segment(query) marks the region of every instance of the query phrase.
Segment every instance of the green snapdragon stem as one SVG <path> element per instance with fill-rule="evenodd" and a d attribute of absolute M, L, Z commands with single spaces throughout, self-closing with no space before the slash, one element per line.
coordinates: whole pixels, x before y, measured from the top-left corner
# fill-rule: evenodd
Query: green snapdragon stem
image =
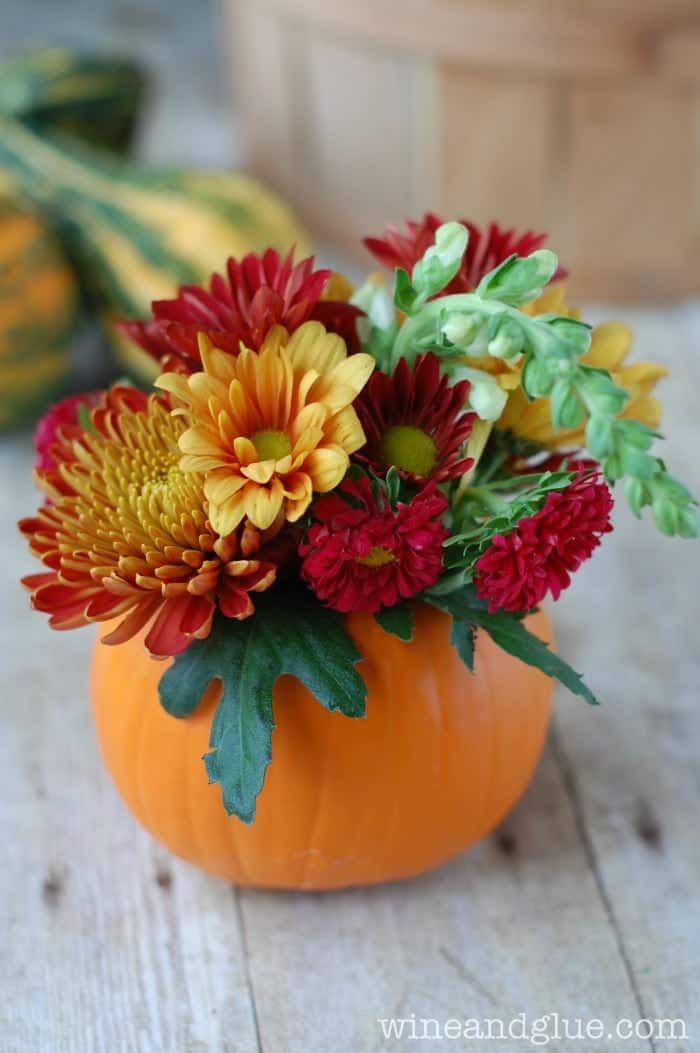
<path fill-rule="evenodd" d="M 508 309 L 502 302 L 495 300 L 485 300 L 473 293 L 459 293 L 433 300 L 421 307 L 419 313 L 410 316 L 401 327 L 394 345 L 392 366 L 402 358 L 406 358 L 410 361 L 417 351 L 417 344 L 434 329 L 435 325 L 441 314 L 453 312 L 477 312 L 481 314 L 494 314 Z M 469 354 L 468 350 L 462 353 Z"/>

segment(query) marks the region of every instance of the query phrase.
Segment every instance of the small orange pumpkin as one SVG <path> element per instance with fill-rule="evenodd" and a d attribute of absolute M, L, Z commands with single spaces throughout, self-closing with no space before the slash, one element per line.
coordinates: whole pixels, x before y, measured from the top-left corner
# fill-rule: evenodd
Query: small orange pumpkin
<path fill-rule="evenodd" d="M 491 830 L 522 795 L 541 753 L 550 715 L 552 684 L 546 676 L 501 652 L 483 632 L 477 638 L 475 675 L 468 671 L 449 642 L 451 618 L 429 606 L 416 605 L 414 639 L 409 645 L 384 632 L 370 615 L 350 615 L 347 628 L 365 659 L 358 667 L 368 687 L 367 717 L 355 720 L 326 711 L 295 678 L 284 676 L 275 685 L 272 757 L 252 827 L 225 813 L 218 786 L 208 784 L 202 757 L 207 751 L 210 727 L 220 688 L 212 683 L 194 715 L 180 720 L 166 714 L 158 702 L 157 684 L 166 666 L 147 657 L 140 637 L 114 648 L 97 643 L 91 671 L 94 716 L 105 763 L 128 807 L 143 825 L 175 854 L 220 877 L 242 885 L 318 890 L 408 878 L 450 859 Z M 531 629 L 546 639 L 550 631 L 547 617 L 540 612 L 527 620 Z"/>

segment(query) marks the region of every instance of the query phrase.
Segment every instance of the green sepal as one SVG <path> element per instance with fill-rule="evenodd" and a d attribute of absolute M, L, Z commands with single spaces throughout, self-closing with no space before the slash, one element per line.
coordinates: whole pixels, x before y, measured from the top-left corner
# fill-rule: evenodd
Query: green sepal
<path fill-rule="evenodd" d="M 256 799 L 262 787 L 271 752 L 273 724 L 273 686 L 280 675 L 289 674 L 300 680 L 326 709 L 354 718 L 364 716 L 366 687 L 355 666 L 362 658 L 346 630 L 342 614 L 323 608 L 310 591 L 297 587 L 277 588 L 257 599 L 255 615 L 240 622 L 216 615 L 209 638 L 192 642 L 160 680 L 159 691 L 164 709 L 180 717 L 193 712 L 210 682 L 218 678 L 222 683 L 222 695 L 211 727 L 210 752 L 203 757 L 210 782 L 220 783 L 225 809 L 247 823 L 254 821 Z"/>
<path fill-rule="evenodd" d="M 419 297 L 411 282 L 410 276 L 404 268 L 397 268 L 395 275 L 395 281 L 394 302 L 396 307 L 404 313 L 410 315 Z"/>
<path fill-rule="evenodd" d="M 473 631 L 479 628 L 485 630 L 502 650 L 558 680 L 573 693 L 582 697 L 590 704 L 597 705 L 598 701 L 579 674 L 551 650 L 547 644 L 528 630 L 523 623 L 522 615 L 501 611 L 489 613 L 485 601 L 479 599 L 473 586 L 467 584 L 462 590 L 439 596 L 426 593 L 425 599 L 451 615 L 455 621 L 466 628 L 456 630 L 457 643 L 462 643 L 466 629 Z"/>
<path fill-rule="evenodd" d="M 414 625 L 411 607 L 408 603 L 404 602 L 389 608 L 383 608 L 375 614 L 375 619 L 384 631 L 393 635 L 404 642 L 410 642 L 413 637 Z"/>

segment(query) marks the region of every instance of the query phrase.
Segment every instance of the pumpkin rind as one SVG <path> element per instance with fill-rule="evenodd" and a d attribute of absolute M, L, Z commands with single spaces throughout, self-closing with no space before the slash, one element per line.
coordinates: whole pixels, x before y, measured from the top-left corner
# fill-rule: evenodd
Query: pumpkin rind
<path fill-rule="evenodd" d="M 282 677 L 275 687 L 272 759 L 252 827 L 225 813 L 218 788 L 207 783 L 203 760 L 219 689 L 212 684 L 194 715 L 181 721 L 166 714 L 158 702 L 157 685 L 165 666 L 147 657 L 140 637 L 115 648 L 96 643 L 91 680 L 94 717 L 104 760 L 126 804 L 143 825 L 171 851 L 212 874 L 241 885 L 318 890 L 401 879 L 423 872 L 458 854 L 493 828 L 523 793 L 540 756 L 549 720 L 553 684 L 542 674 L 503 653 L 482 632 L 477 639 L 475 675 L 469 674 L 449 642 L 450 618 L 422 604 L 415 608 L 416 631 L 409 645 L 387 634 L 368 615 L 351 615 L 347 626 L 365 660 L 358 666 L 368 686 L 367 716 L 359 721 L 327 712 L 294 677 Z M 541 612 L 529 619 L 531 629 L 546 638 L 550 633 L 547 617 Z"/>

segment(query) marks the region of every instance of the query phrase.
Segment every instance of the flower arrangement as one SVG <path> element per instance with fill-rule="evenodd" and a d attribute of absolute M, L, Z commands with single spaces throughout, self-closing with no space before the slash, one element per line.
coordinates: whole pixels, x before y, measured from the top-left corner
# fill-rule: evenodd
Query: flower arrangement
<path fill-rule="evenodd" d="M 251 823 L 271 753 L 273 685 L 281 674 L 297 676 L 325 708 L 356 718 L 364 714 L 366 687 L 356 666 L 363 659 L 347 631 L 345 615 L 363 611 L 400 640 L 412 640 L 414 603 L 429 603 L 452 617 L 452 642 L 466 666 L 473 669 L 475 634 L 486 632 L 500 648 L 557 679 L 592 704 L 596 699 L 581 677 L 526 627 L 525 619 L 548 595 L 556 600 L 611 528 L 612 490 L 619 485 L 637 517 L 648 506 L 660 532 L 687 538 L 698 536 L 697 503 L 651 451 L 661 412 L 651 392 L 664 370 L 651 364 L 626 364 L 632 336 L 620 323 L 591 328 L 564 302 L 564 272 L 540 235 L 427 217 L 365 242 L 379 264 L 394 271 L 393 290 L 379 273 L 356 290 L 341 276 L 272 251 L 234 261 L 205 288 L 184 287 L 175 300 L 154 303 L 152 320 L 123 327 L 162 367 L 151 394 L 125 384 L 64 402 L 49 413 L 38 429 L 36 477 L 46 502 L 19 526 L 45 570 L 24 579 L 35 607 L 59 630 L 110 620 L 105 644 L 118 644 L 141 632 L 151 656 L 172 659 L 159 681 L 162 706 L 176 718 L 192 714 L 210 682 L 219 678 L 222 688 L 204 761 L 209 780 L 220 784 L 226 810 Z"/>

